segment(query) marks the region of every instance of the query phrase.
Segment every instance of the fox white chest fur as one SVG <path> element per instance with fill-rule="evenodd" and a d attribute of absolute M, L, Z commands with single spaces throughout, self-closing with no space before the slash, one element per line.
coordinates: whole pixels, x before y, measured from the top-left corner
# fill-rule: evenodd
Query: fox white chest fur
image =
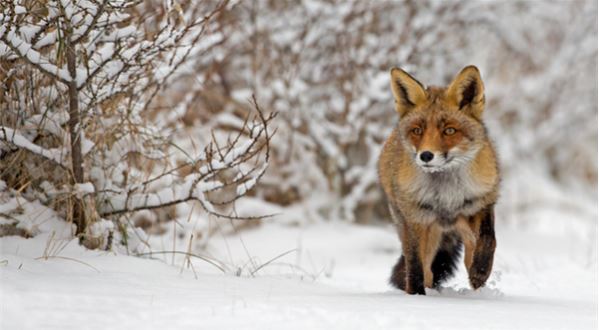
<path fill-rule="evenodd" d="M 445 171 L 432 173 L 420 172 L 406 188 L 405 192 L 411 196 L 420 207 L 420 221 L 428 223 L 436 221 L 445 226 L 453 224 L 458 215 L 469 216 L 477 212 L 482 207 L 478 201 L 479 197 L 489 192 L 489 188 L 478 183 L 472 176 L 468 166 L 463 166 Z"/>

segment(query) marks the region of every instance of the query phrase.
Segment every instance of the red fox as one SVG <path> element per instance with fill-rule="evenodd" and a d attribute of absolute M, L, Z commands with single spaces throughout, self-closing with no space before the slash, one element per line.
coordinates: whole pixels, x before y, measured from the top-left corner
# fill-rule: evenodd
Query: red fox
<path fill-rule="evenodd" d="M 387 140 L 380 155 L 378 166 L 380 181 L 388 201 L 390 211 L 402 244 L 402 254 L 392 271 L 390 283 L 409 294 L 425 294 L 425 288 L 438 288 L 443 281 L 453 275 L 462 245 L 464 246 L 464 261 L 472 288 L 476 289 L 484 285 L 491 272 L 496 244 L 494 228 L 494 205 L 498 197 L 499 172 L 495 152 L 482 120 L 485 105 L 484 86 L 478 69 L 472 65 L 463 69 L 446 88 L 432 87 L 427 88 L 406 72 L 398 68 L 391 69 L 391 87 L 400 121 Z"/>

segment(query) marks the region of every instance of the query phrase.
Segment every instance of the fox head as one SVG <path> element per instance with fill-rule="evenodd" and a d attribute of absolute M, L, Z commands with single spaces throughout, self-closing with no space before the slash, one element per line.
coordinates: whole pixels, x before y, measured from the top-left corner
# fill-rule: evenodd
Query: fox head
<path fill-rule="evenodd" d="M 485 103 L 484 88 L 478 69 L 474 66 L 468 66 L 463 69 L 446 88 L 432 87 L 427 88 L 406 72 L 398 68 L 392 68 L 391 73 L 391 87 L 395 101 L 396 109 L 400 116 L 400 120 L 398 128 L 401 141 L 405 149 L 409 151 L 414 162 L 425 172 L 438 172 L 460 167 L 470 162 L 482 147 L 486 139 L 486 133 L 482 120 L 482 115 Z"/>

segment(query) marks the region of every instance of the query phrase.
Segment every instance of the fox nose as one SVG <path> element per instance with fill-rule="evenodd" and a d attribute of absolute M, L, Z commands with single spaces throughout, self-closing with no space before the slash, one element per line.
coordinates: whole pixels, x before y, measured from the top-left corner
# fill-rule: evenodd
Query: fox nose
<path fill-rule="evenodd" d="M 425 151 L 420 154 L 420 158 L 423 162 L 427 163 L 433 159 L 434 158 L 434 154 L 432 152 L 428 151 Z"/>

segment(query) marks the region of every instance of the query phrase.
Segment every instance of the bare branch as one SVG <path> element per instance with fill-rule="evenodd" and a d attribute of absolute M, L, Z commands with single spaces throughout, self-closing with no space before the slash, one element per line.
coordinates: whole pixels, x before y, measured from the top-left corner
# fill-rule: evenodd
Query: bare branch
<path fill-rule="evenodd" d="M 103 203 L 104 207 L 100 207 L 101 216 L 107 216 L 165 207 L 190 201 L 197 201 L 206 212 L 219 218 L 236 219 L 242 219 L 238 216 L 233 216 L 219 213 L 214 210 L 213 203 L 206 200 L 206 194 L 220 190 L 227 186 L 237 184 L 237 190 L 234 197 L 228 200 L 233 202 L 246 194 L 265 173 L 270 150 L 269 143 L 272 135 L 268 133 L 267 127 L 276 115 L 275 113 L 265 116 L 254 98 L 254 107 L 261 124 L 250 126 L 247 119 L 241 131 L 245 131 L 252 139 L 240 145 L 239 133 L 230 145 L 220 148 L 211 148 L 212 143 L 204 150 L 205 154 L 199 158 L 205 159 L 206 164 L 200 167 L 196 173 L 189 175 L 181 182 L 158 191 L 139 193 L 136 188 L 115 194 L 105 190 L 100 197 L 106 199 Z M 255 172 L 256 166 L 246 173 L 241 172 L 234 180 L 225 183 L 213 180 L 226 171 L 233 170 L 238 166 L 256 157 L 260 152 L 264 152 L 264 164 L 254 177 L 249 176 Z M 145 190 L 150 183 L 165 175 L 165 174 L 146 181 L 139 186 Z M 255 217 L 242 217 L 246 219 L 261 219 L 269 216 L 257 216 Z M 194 166 L 189 161 L 186 166 Z M 216 204 L 224 205 L 222 201 Z"/>
<path fill-rule="evenodd" d="M 69 167 L 64 163 L 67 154 L 66 150 L 60 149 L 47 149 L 35 144 L 31 142 L 21 134 L 17 130 L 2 126 L 0 126 L 0 140 L 4 140 L 12 145 L 25 150 L 49 160 L 63 168 Z"/>
<path fill-rule="evenodd" d="M 16 36 L 16 34 L 12 30 L 0 36 L 0 40 L 4 43 L 16 54 L 41 72 L 67 85 L 70 83 L 71 78 L 67 70 L 61 68 L 51 63 L 48 59 L 44 57 L 23 40 Z M 17 46 L 12 42 L 17 38 L 20 42 Z"/>

